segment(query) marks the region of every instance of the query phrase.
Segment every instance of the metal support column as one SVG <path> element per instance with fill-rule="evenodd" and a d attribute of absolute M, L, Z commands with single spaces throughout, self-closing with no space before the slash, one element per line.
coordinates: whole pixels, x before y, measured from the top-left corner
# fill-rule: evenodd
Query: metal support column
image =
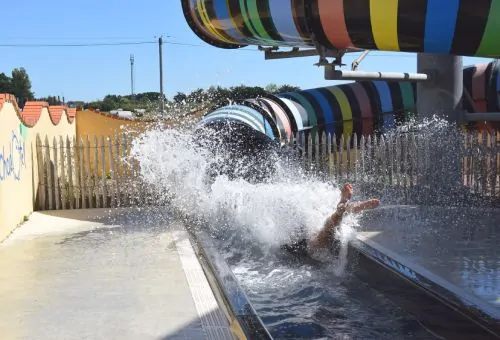
<path fill-rule="evenodd" d="M 417 112 L 419 117 L 430 117 L 434 115 L 439 115 L 451 122 L 461 123 L 462 117 L 462 113 L 461 101 L 463 90 L 463 66 L 462 57 L 445 55 L 426 54 L 422 53 L 418 55 L 417 64 L 417 72 L 429 75 L 430 79 L 425 82 L 418 83 L 417 88 Z"/>
<path fill-rule="evenodd" d="M 461 181 L 460 158 L 460 135 L 457 124 L 462 124 L 464 117 L 461 102 L 463 91 L 463 66 L 462 57 L 443 55 L 419 54 L 417 62 L 417 72 L 427 74 L 430 78 L 425 82 L 417 82 L 417 103 L 416 108 L 419 119 L 431 117 L 435 115 L 448 121 L 452 127 L 432 125 L 425 133 L 425 137 L 430 144 L 427 157 L 428 157 L 428 168 L 421 170 L 419 181 L 420 185 L 428 190 L 424 195 L 425 202 L 432 202 L 436 204 L 448 204 L 453 205 L 460 202 L 466 195 Z"/>

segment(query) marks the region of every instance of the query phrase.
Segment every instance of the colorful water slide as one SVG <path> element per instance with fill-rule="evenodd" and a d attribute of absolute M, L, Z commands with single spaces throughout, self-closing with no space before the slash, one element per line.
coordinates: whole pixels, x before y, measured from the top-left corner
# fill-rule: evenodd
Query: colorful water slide
<path fill-rule="evenodd" d="M 236 105 L 224 106 L 206 114 L 203 119 L 203 124 L 218 123 L 222 120 L 235 122 L 246 125 L 266 135 L 273 140 L 278 140 L 290 137 L 297 132 L 306 130 L 313 134 L 325 132 L 334 135 L 370 134 L 376 129 L 386 129 L 394 126 L 397 121 L 403 122 L 408 114 L 414 111 L 415 103 L 415 87 L 409 82 L 396 82 L 374 81 L 372 82 L 360 82 L 279 94 L 245 100 Z"/>
<path fill-rule="evenodd" d="M 185 17 L 192 30 L 204 41 L 214 46 L 222 48 L 239 48 L 247 45 L 307 47 L 317 43 L 328 48 L 345 49 L 351 48 L 390 51 L 435 53 L 484 57 L 500 57 L 500 45 L 498 41 L 500 33 L 500 1 L 493 0 L 299 0 L 181 0 Z"/>
<path fill-rule="evenodd" d="M 416 97 L 415 83 L 401 82 L 371 81 L 369 82 L 356 82 L 334 86 L 291 92 L 244 100 L 235 105 L 225 106 L 208 113 L 203 119 L 204 124 L 226 120 L 244 124 L 264 134 L 272 140 L 287 138 L 299 131 L 307 130 L 314 134 L 326 132 L 331 134 L 349 136 L 356 132 L 357 136 L 370 134 L 377 130 L 382 132 L 391 128 L 398 122 L 403 122 L 415 111 Z M 472 65 L 464 68 L 464 96 L 463 100 L 465 109 L 470 113 L 500 111 L 500 63 L 496 60 L 489 63 Z"/>

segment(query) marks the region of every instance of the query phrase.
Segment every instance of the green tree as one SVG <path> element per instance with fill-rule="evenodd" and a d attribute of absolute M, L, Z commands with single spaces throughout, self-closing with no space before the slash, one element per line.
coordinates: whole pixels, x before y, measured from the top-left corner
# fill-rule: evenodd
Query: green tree
<path fill-rule="evenodd" d="M 11 78 L 4 73 L 0 73 L 0 93 L 12 93 Z"/>
<path fill-rule="evenodd" d="M 232 94 L 230 90 L 226 88 L 223 88 L 219 86 L 216 87 L 212 86 L 206 92 L 207 96 L 207 100 L 209 101 L 216 106 L 220 106 L 229 104 L 230 100 L 232 100 Z"/>
<path fill-rule="evenodd" d="M 280 86 L 279 86 L 277 90 L 277 93 L 281 93 L 290 92 L 300 91 L 302 89 L 299 87 L 285 84 Z"/>
<path fill-rule="evenodd" d="M 17 98 L 20 105 L 23 106 L 27 100 L 34 100 L 34 94 L 31 90 L 31 82 L 27 73 L 25 69 L 21 67 L 22 68 L 16 68 L 12 70 L 11 83 L 11 88 L 12 92 Z"/>
<path fill-rule="evenodd" d="M 198 88 L 198 89 L 192 92 L 188 95 L 187 96 L 186 101 L 189 103 L 203 103 L 208 97 L 204 90 L 200 88 Z"/>
<path fill-rule="evenodd" d="M 270 93 L 274 94 L 278 92 L 278 86 L 276 84 L 272 83 L 270 84 L 269 84 L 265 87 L 265 91 Z"/>
<path fill-rule="evenodd" d="M 231 99 L 234 100 L 241 100 L 245 99 L 254 98 L 265 95 L 267 93 L 266 92 L 263 88 L 259 87 L 250 87 L 243 85 L 239 85 L 241 86 L 232 87 L 230 88 L 231 94 Z"/>
<path fill-rule="evenodd" d="M 186 101 L 187 100 L 187 96 L 186 94 L 181 92 L 177 92 L 177 93 L 173 98 L 174 102 L 178 104 Z"/>
<path fill-rule="evenodd" d="M 36 99 L 39 101 L 44 101 L 48 102 L 49 105 L 62 105 L 62 102 L 59 96 L 49 96 L 45 97 Z"/>

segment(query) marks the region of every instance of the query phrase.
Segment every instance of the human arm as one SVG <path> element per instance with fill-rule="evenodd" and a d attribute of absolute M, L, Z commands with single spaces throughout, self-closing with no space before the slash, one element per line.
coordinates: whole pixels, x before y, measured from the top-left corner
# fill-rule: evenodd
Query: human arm
<path fill-rule="evenodd" d="M 380 200 L 378 199 L 371 199 L 366 201 L 360 202 L 352 203 L 347 206 L 346 211 L 349 213 L 358 213 L 362 211 L 375 208 L 380 204 Z"/>

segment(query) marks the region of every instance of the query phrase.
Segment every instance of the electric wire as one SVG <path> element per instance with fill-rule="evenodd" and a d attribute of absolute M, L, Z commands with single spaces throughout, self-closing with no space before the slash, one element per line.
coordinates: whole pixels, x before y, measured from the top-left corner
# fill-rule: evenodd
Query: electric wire
<path fill-rule="evenodd" d="M 7 47 L 16 48 L 33 48 L 78 47 L 95 47 L 141 45 L 149 45 L 158 44 L 158 41 L 154 40 L 145 40 L 143 41 L 119 41 L 97 42 L 79 42 L 57 43 L 8 43 L 0 42 L 0 47 L 9 48 Z M 177 41 L 163 40 L 163 44 L 191 47 L 214 48 L 213 46 L 206 44 L 200 44 L 180 42 Z M 86 38 L 61 38 L 53 37 L 49 38 L 35 37 L 17 37 L 17 39 L 50 40 L 82 40 Z M 395 57 L 395 54 L 371 52 L 370 57 Z M 261 52 L 257 48 L 242 48 L 240 49 L 234 51 L 236 52 L 242 51 Z M 96 37 L 94 38 L 87 38 L 87 40 L 107 40 L 118 39 L 116 38 L 100 38 Z M 414 58 L 415 55 L 398 54 L 398 58 L 402 57 L 405 58 Z M 346 57 L 353 56 L 357 56 L 358 52 L 347 54 Z M 120 38 L 124 40 L 129 38 Z M 2 38 L 5 39 L 12 39 L 10 38 Z"/>

